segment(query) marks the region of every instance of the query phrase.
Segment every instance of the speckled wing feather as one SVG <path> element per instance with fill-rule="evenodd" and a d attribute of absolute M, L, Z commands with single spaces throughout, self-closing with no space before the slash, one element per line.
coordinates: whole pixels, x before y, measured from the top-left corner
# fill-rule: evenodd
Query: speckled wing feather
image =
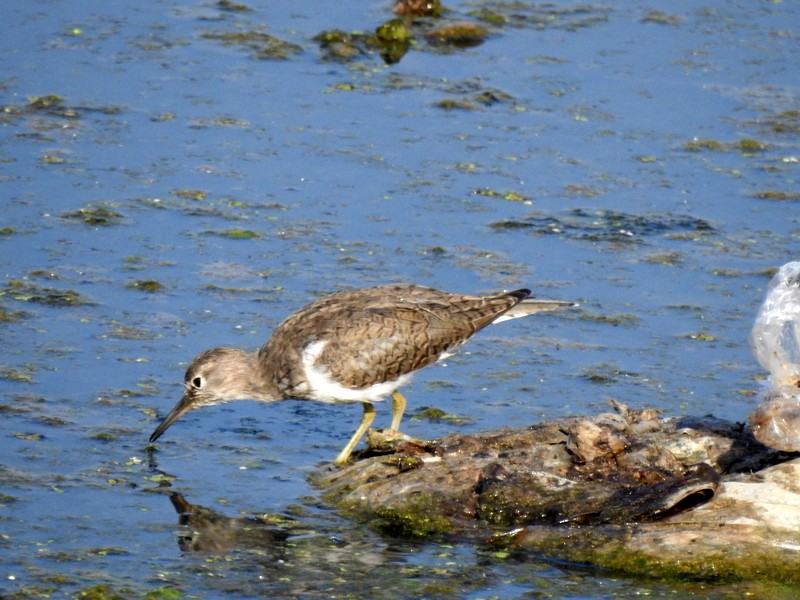
<path fill-rule="evenodd" d="M 263 352 L 273 355 L 278 346 L 282 347 L 282 356 L 272 357 L 278 371 L 283 371 L 283 387 L 302 378 L 291 355 L 298 356 L 308 344 L 324 340 L 328 342 L 317 361 L 334 379 L 346 387 L 361 388 L 388 381 L 431 364 L 445 352 L 458 346 L 530 294 L 526 289 L 487 298 L 446 293 L 415 285 L 389 285 L 333 295 L 313 303 L 291 316 L 278 327 Z"/>

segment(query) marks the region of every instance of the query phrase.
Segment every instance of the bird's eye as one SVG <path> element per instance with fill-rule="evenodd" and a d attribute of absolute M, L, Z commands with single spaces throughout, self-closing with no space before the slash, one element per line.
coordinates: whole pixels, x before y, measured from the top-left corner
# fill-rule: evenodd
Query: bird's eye
<path fill-rule="evenodd" d="M 197 389 L 201 388 L 203 383 L 203 379 L 199 376 L 195 377 L 191 380 L 191 382 L 192 386 Z"/>

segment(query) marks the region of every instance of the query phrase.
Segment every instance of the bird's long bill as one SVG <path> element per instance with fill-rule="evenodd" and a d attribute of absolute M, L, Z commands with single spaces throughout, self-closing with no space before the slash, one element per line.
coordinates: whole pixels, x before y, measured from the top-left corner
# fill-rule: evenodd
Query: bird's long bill
<path fill-rule="evenodd" d="M 151 443 L 156 441 L 170 426 L 184 414 L 190 410 L 194 405 L 188 396 L 183 396 L 159 425 L 152 434 L 149 439 Z"/>

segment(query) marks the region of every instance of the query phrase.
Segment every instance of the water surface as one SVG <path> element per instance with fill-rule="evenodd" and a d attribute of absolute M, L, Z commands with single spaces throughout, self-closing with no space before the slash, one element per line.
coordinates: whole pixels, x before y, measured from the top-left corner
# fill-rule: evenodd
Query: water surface
<path fill-rule="evenodd" d="M 409 281 L 467 293 L 531 286 L 539 296 L 580 301 L 579 310 L 517 321 L 483 332 L 458 355 L 418 375 L 410 387 L 405 433 L 426 438 L 602 411 L 608 398 L 673 414 L 707 414 L 742 421 L 752 408 L 760 374 L 746 339 L 773 268 L 798 257 L 799 205 L 798 7 L 792 2 L 674 2 L 661 11 L 636 0 L 602 4 L 450 2 L 447 18 L 474 21 L 493 15 L 485 43 L 465 49 L 420 42 L 390 67 L 369 50 L 348 61 L 330 60 L 313 38 L 322 31 L 370 32 L 393 16 L 389 3 L 255 2 L 238 11 L 212 2 L 184 4 L 167 0 L 93 5 L 33 0 L 7 8 L 3 19 L 0 155 L 4 210 L 0 222 L 0 411 L 0 520 L 1 590 L 5 595 L 66 597 L 100 583 L 125 596 L 181 595 L 519 598 L 742 593 L 750 588 L 639 581 L 533 557 L 508 557 L 470 546 L 385 539 L 328 511 L 305 478 L 335 456 L 359 420 L 361 409 L 294 402 L 266 405 L 244 402 L 188 413 L 148 452 L 146 438 L 179 396 L 186 363 L 201 350 L 218 344 L 256 349 L 285 315 L 326 292 L 387 282 Z M 225 522 L 222 547 L 191 550 L 169 494 L 229 518 L 262 517 L 258 522 Z M 257 32 L 294 45 L 283 59 L 259 57 L 247 44 L 222 44 L 218 35 Z M 410 418 L 422 406 L 435 406 L 464 420 L 432 422 Z M 380 405 L 376 426 L 388 425 L 388 407 Z"/>

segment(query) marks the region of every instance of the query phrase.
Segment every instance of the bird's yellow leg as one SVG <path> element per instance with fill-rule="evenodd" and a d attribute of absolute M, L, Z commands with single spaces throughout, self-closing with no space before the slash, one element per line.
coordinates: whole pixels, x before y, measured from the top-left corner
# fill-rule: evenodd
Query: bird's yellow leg
<path fill-rule="evenodd" d="M 407 404 L 405 397 L 397 391 L 392 393 L 392 414 L 391 429 L 395 431 L 399 431 L 399 427 Z"/>
<path fill-rule="evenodd" d="M 334 465 L 342 465 L 346 464 L 353 450 L 370 426 L 374 419 L 376 414 L 374 406 L 368 402 L 363 402 L 363 415 L 360 424 L 352 437 L 334 461 Z"/>

